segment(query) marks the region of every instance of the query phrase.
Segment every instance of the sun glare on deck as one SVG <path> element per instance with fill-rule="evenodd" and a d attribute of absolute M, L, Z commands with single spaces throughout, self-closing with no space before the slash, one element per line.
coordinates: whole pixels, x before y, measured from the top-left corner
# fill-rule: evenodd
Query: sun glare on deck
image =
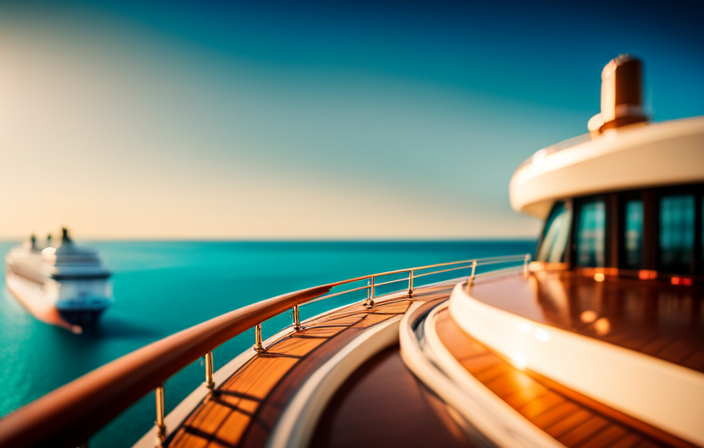
<path fill-rule="evenodd" d="M 535 336 L 539 341 L 546 342 L 550 339 L 549 334 L 546 330 L 542 329 L 537 329 L 535 332 Z"/>
<path fill-rule="evenodd" d="M 594 324 L 594 328 L 597 334 L 601 336 L 608 334 L 610 330 L 611 325 L 609 319 L 605 318 L 599 318 Z"/>
<path fill-rule="evenodd" d="M 590 323 L 594 322 L 597 318 L 597 316 L 596 312 L 589 310 L 582 312 L 580 316 L 580 320 L 584 323 Z"/>
<path fill-rule="evenodd" d="M 520 368 L 518 369 L 523 369 L 525 368 L 526 360 L 525 356 L 519 353 L 515 353 L 511 358 L 511 360 L 515 367 Z"/>

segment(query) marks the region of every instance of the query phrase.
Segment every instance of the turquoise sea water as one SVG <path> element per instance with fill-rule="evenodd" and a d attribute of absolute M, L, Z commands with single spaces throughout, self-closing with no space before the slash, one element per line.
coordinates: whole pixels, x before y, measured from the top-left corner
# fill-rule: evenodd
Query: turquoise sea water
<path fill-rule="evenodd" d="M 514 241 L 410 242 L 92 242 L 84 244 L 98 249 L 113 272 L 115 304 L 104 313 L 100 326 L 94 333 L 79 335 L 36 321 L 4 286 L 4 270 L 0 273 L 3 286 L 0 296 L 0 417 L 66 383 L 118 357 L 154 341 L 242 306 L 284 293 L 321 284 L 376 272 L 464 259 L 501 255 L 533 253 L 535 241 Z M 150 393 L 91 439 L 91 447 L 129 447 L 150 428 L 154 420 L 154 397 Z M 167 412 L 203 381 L 203 369 L 198 361 L 167 381 L 166 387 Z M 252 344 L 254 335 L 249 331 L 218 348 L 214 353 L 216 369 Z M 302 309 L 302 319 L 349 302 L 351 298 L 343 296 Z M 264 325 L 265 338 L 289 323 L 288 316 L 281 316 Z M 18 242 L 0 242 L 0 253 L 5 253 Z M 426 279 L 441 280 L 447 276 Z"/>

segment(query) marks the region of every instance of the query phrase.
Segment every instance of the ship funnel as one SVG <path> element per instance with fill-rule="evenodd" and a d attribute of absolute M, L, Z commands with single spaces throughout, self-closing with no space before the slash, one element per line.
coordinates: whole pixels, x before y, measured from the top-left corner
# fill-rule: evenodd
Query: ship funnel
<path fill-rule="evenodd" d="M 640 60 L 629 55 L 621 55 L 609 62 L 602 71 L 601 107 L 601 113 L 596 115 L 589 120 L 588 127 L 591 132 L 598 132 L 627 125 L 647 121 L 643 108 L 642 77 L 642 64 Z"/>
<path fill-rule="evenodd" d="M 65 243 L 72 243 L 72 241 L 69 235 L 67 227 L 62 227 L 62 244 Z"/>

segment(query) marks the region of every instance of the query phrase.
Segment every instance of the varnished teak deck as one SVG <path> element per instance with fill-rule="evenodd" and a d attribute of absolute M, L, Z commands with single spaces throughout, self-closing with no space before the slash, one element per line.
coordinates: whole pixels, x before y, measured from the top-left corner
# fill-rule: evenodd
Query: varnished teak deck
<path fill-rule="evenodd" d="M 506 359 L 490 350 L 468 335 L 454 321 L 446 309 L 439 313 L 436 323 L 437 332 L 443 344 L 469 373 L 533 424 L 566 446 L 571 447 L 598 448 L 602 447 L 639 448 L 662 446 L 693 447 L 689 443 L 632 418 L 541 376 L 514 366 Z"/>
<path fill-rule="evenodd" d="M 454 448 L 475 446 L 472 441 L 453 420 L 442 401 L 426 388 L 408 369 L 401 358 L 398 347 L 392 347 L 372 358 L 353 374 L 341 387 L 331 399 L 318 424 L 310 448 L 398 447 L 411 448 L 441 447 Z"/>
<path fill-rule="evenodd" d="M 543 274 L 527 280 L 517 276 L 479 283 L 472 288 L 472 296 L 491 305 L 534 320 L 635 350 L 700 371 L 704 371 L 704 315 L 700 309 L 701 290 L 634 281 L 596 283 L 593 279 L 571 273 Z M 400 319 L 412 302 L 403 298 L 378 302 L 370 311 L 358 303 L 309 322 L 303 331 L 283 337 L 241 367 L 210 396 L 193 411 L 169 442 L 170 447 L 261 447 L 265 445 L 284 409 L 307 378 L 344 346 L 372 326 L 390 319 Z M 437 330 L 442 341 L 468 372 L 532 423 L 563 444 L 573 447 L 605 447 L 692 446 L 682 440 L 605 406 L 536 374 L 517 368 L 464 333 L 443 310 L 437 321 Z M 472 444 L 451 421 L 442 404 L 419 383 L 402 365 L 398 352 L 387 351 L 369 361 L 343 385 L 326 409 L 313 438 L 313 446 L 349 446 L 352 440 L 371 440 L 359 434 L 374 429 L 364 422 L 375 421 L 376 434 L 391 435 L 381 427 L 392 428 L 402 420 L 397 412 L 358 400 L 359 396 L 387 395 L 405 409 L 413 408 L 424 418 L 414 428 L 424 428 L 451 446 Z M 398 382 L 408 385 L 407 396 L 396 394 L 388 381 L 369 380 L 390 365 Z M 420 288 L 415 301 L 436 300 L 449 297 L 451 287 Z M 421 437 L 405 437 L 401 429 L 394 444 L 401 442 L 408 446 L 420 446 Z M 351 437 L 335 437 L 344 432 Z M 593 314 L 585 319 L 585 311 Z"/>
<path fill-rule="evenodd" d="M 367 309 L 359 304 L 347 307 L 307 323 L 303 331 L 294 333 L 275 342 L 263 353 L 258 354 L 236 372 L 192 413 L 175 433 L 168 446 L 173 447 L 263 447 L 282 412 L 297 390 L 313 372 L 333 356 L 338 350 L 358 336 L 368 328 L 392 318 L 400 319 L 412 302 L 405 298 L 378 301 L 373 309 Z M 414 301 L 435 300 L 449 295 L 450 288 L 425 288 L 418 291 Z"/>
<path fill-rule="evenodd" d="M 474 285 L 471 295 L 476 299 L 493 306 L 541 323 L 547 324 L 642 353 L 704 373 L 704 292 L 703 287 L 676 286 L 657 281 L 606 278 L 604 282 L 596 282 L 593 278 L 571 272 L 540 272 L 526 280 L 519 275 Z"/>

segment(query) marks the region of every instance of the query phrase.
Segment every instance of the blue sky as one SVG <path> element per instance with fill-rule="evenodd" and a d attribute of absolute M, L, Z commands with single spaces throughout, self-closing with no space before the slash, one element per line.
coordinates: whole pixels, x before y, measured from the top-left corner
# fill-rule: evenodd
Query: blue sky
<path fill-rule="evenodd" d="M 12 238 L 69 224 L 77 235 L 94 238 L 453 238 L 535 236 L 540 223 L 512 212 L 508 203 L 508 180 L 517 166 L 539 148 L 585 132 L 588 119 L 599 110 L 600 69 L 612 58 L 627 51 L 644 59 L 647 104 L 656 122 L 704 114 L 704 32 L 698 22 L 702 12 L 687 4 L 641 2 L 636 9 L 613 2 L 568 5 L 513 3 L 475 5 L 444 2 L 265 2 L 95 2 L 0 2 L 0 144 L 4 161 L 0 189 L 14 194 L 0 196 L 0 237 Z"/>

